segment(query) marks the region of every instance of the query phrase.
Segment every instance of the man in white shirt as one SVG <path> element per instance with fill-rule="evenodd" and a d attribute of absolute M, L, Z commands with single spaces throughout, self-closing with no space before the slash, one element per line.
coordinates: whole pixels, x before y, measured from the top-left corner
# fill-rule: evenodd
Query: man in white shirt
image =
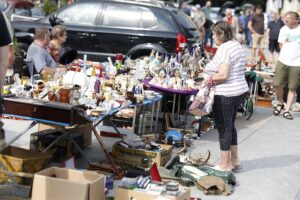
<path fill-rule="evenodd" d="M 300 16 L 295 12 L 287 12 L 285 16 L 285 26 L 280 29 L 278 41 L 281 49 L 277 64 L 276 65 L 274 83 L 276 87 L 276 91 L 278 102 L 277 106 L 272 113 L 275 115 L 279 115 L 281 111 L 284 108 L 283 103 L 283 87 L 287 82 L 289 90 L 285 110 L 282 116 L 287 119 L 292 120 L 293 118 L 289 111 L 293 102 L 295 96 L 295 92 L 299 84 L 300 76 L 300 26 L 297 22 Z"/>

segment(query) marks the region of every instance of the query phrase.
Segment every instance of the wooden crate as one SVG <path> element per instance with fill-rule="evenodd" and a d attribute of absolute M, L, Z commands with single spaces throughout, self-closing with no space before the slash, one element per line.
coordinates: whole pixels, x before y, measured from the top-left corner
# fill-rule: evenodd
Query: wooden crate
<path fill-rule="evenodd" d="M 52 156 L 48 154 L 44 154 L 25 149 L 19 148 L 20 147 L 8 146 L 0 155 L 0 170 L 11 172 L 16 172 L 35 173 L 40 170 L 43 169 L 48 162 L 51 157 Z M 10 176 L 6 175 L 8 174 L 0 173 L 0 183 L 5 183 L 9 182 L 16 183 L 20 183 L 24 181 L 24 179 L 22 178 Z"/>

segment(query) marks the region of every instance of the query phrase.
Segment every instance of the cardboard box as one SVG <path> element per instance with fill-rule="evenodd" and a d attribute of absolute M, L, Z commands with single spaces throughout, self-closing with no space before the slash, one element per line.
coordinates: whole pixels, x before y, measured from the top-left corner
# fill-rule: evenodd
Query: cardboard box
<path fill-rule="evenodd" d="M 35 173 L 39 171 L 45 167 L 52 155 L 45 153 L 44 154 L 25 149 L 17 147 L 12 146 L 8 146 L 0 155 L 0 170 L 8 171 L 12 172 L 16 172 Z M 23 179 L 22 178 L 14 177 L 10 177 L 4 174 L 0 173 L 0 183 L 5 182 L 14 182 L 21 183 Z M 27 183 L 22 183 L 25 184 Z"/>
<path fill-rule="evenodd" d="M 92 143 L 92 131 L 89 125 L 87 124 L 83 125 L 81 125 L 77 127 L 72 126 L 68 127 L 64 127 L 66 128 L 68 132 L 72 133 L 73 132 L 80 133 L 84 135 L 84 147 L 87 147 L 91 145 Z M 58 127 L 45 124 L 39 123 L 38 126 L 38 131 L 41 131 L 49 129 L 57 129 Z"/>
<path fill-rule="evenodd" d="M 39 172 L 34 175 L 34 180 L 32 194 L 32 200 L 105 200 L 105 195 L 104 191 L 105 189 L 105 176 L 92 171 L 82 171 L 70 169 L 62 168 L 52 167 Z"/>
<path fill-rule="evenodd" d="M 144 192 L 141 190 L 130 190 L 118 187 L 117 186 L 115 193 L 115 200 L 190 200 L 190 188 L 182 187 L 180 188 L 185 192 L 183 192 L 178 196 L 160 195 L 153 194 L 145 192 Z"/>
<path fill-rule="evenodd" d="M 166 145 L 162 144 L 160 146 L 164 149 L 160 151 L 152 151 L 137 149 L 123 147 L 119 145 L 117 143 L 113 146 L 113 150 L 112 153 L 113 157 L 119 165 L 122 165 L 122 161 L 126 167 L 126 165 L 140 166 L 145 167 L 145 158 L 149 160 L 150 161 L 149 165 L 151 166 L 154 162 L 159 166 L 164 166 L 164 164 L 168 162 L 172 154 L 172 149 L 174 148 L 170 145 Z"/>

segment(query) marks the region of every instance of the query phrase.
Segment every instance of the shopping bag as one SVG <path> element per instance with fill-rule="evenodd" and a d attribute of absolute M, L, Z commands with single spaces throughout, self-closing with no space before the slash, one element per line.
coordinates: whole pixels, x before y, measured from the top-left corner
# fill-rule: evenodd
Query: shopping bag
<path fill-rule="evenodd" d="M 199 91 L 195 97 L 192 103 L 189 108 L 189 112 L 194 115 L 199 116 L 204 116 L 209 114 L 212 110 L 212 106 L 214 101 L 215 87 L 214 85 L 205 83 L 202 83 L 200 86 Z"/>

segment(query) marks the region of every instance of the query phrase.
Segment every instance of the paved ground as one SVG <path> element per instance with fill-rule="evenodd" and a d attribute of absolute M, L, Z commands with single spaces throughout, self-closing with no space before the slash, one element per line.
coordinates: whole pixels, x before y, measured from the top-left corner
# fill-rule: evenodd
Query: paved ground
<path fill-rule="evenodd" d="M 238 117 L 236 123 L 238 129 L 239 149 L 240 155 L 244 168 L 242 172 L 236 174 L 238 183 L 233 194 L 225 199 L 236 200 L 296 200 L 300 199 L 300 139 L 299 135 L 300 113 L 293 113 L 295 119 L 291 121 L 285 119 L 281 116 L 276 117 L 272 116 L 272 110 L 265 108 L 257 108 L 252 118 L 248 121 L 242 116 Z M 219 158 L 219 150 L 217 134 L 215 130 L 213 130 L 204 134 L 200 140 L 195 141 L 193 146 L 190 150 L 194 153 L 204 153 L 208 148 L 212 153 L 211 163 L 217 163 Z M 29 122 L 21 121 L 5 120 L 5 127 L 8 139 L 12 138 L 17 133 L 24 129 Z M 99 148 L 94 138 L 92 147 L 86 150 L 91 155 L 93 159 L 100 160 L 104 159 L 104 154 L 99 152 Z M 192 196 L 207 200 L 214 199 L 223 199 L 226 197 L 220 196 L 206 196 L 200 191 L 193 187 L 192 192 Z M 27 133 L 13 145 L 29 148 L 30 135 L 31 134 Z M 105 139 L 106 144 L 110 147 L 113 142 L 113 139 Z M 36 126 L 31 132 L 37 131 Z M 79 166 L 83 163 L 77 163 Z"/>

